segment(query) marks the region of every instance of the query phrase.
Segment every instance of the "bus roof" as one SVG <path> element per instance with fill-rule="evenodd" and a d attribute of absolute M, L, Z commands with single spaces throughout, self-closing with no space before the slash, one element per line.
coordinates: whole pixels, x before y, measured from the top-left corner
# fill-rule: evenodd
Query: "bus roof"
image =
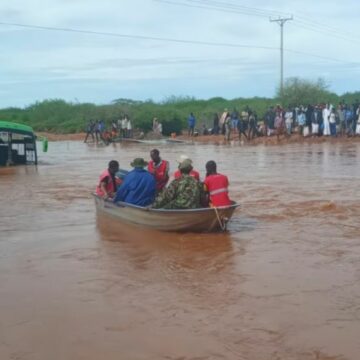
<path fill-rule="evenodd" d="M 16 133 L 34 136 L 34 132 L 32 128 L 29 126 L 8 121 L 1 121 L 0 119 L 0 132 L 3 131 L 7 132 Z"/>

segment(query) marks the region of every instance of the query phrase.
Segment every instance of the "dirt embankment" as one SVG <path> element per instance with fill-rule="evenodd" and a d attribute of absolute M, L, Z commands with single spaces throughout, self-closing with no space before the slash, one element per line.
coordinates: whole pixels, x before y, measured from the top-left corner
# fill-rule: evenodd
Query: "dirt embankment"
<path fill-rule="evenodd" d="M 46 137 L 49 141 L 68 141 L 66 140 L 75 141 L 84 140 L 86 135 L 85 133 L 64 134 L 51 133 L 45 132 L 44 132 L 36 132 L 37 135 Z"/>
<path fill-rule="evenodd" d="M 296 143 L 313 143 L 336 142 L 360 142 L 360 136 L 354 137 L 341 136 L 337 137 L 326 137 L 324 136 L 320 137 L 316 136 L 312 137 L 304 137 L 299 134 L 293 134 L 289 137 L 284 135 L 278 137 L 274 135 L 269 137 L 265 136 L 261 137 L 257 137 L 248 141 L 243 135 L 240 140 L 238 134 L 233 134 L 230 139 L 230 142 L 237 142 L 243 145 L 256 145 L 260 144 L 269 145 L 276 145 Z M 178 139 L 185 140 L 192 140 L 195 142 L 207 144 L 224 144 L 228 143 L 222 135 L 211 135 L 199 136 L 191 138 L 183 135 L 178 137 Z"/>
<path fill-rule="evenodd" d="M 240 140 L 237 134 L 232 134 L 230 141 L 233 142 L 238 142 L 244 145 L 256 145 L 260 144 L 269 145 L 276 145 L 296 143 L 312 143 L 335 142 L 360 142 L 360 136 L 354 137 L 341 136 L 337 137 L 304 137 L 298 134 L 294 134 L 289 137 L 282 135 L 278 138 L 277 136 L 265 137 L 258 137 L 251 140 L 246 140 L 243 136 Z M 197 143 L 212 144 L 226 144 L 227 142 L 222 135 L 205 135 L 193 137 L 190 137 L 186 135 L 180 135 L 176 139 L 188 141 L 193 141 Z M 36 134 L 47 137 L 49 141 L 83 141 L 86 135 L 85 133 L 63 134 L 58 134 L 42 132 Z M 88 141 L 92 141 L 90 137 Z"/>

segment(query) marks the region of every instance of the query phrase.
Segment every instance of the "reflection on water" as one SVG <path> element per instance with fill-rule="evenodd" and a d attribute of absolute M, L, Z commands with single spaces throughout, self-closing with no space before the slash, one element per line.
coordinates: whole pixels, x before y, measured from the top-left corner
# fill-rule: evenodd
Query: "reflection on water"
<path fill-rule="evenodd" d="M 140 144 L 113 145 L 108 147 L 85 145 L 79 142 L 52 143 L 47 154 L 41 156 L 39 167 L 0 168 L 0 316 L 0 359 L 7 359 L 63 359 L 187 359 L 330 360 L 357 359 L 360 352 L 358 337 L 360 329 L 359 287 L 360 180 L 360 144 L 352 142 L 249 147 L 231 146 L 163 145 L 160 150 L 173 166 L 180 152 L 192 156 L 195 166 L 204 177 L 204 163 L 211 158 L 218 162 L 220 171 L 230 176 L 232 198 L 240 201 L 241 207 L 234 215 L 226 234 L 169 234 L 126 226 L 111 218 L 97 215 L 90 194 L 93 190 L 99 174 L 111 159 L 118 159 L 122 168 L 127 168 L 134 157 L 147 157 L 152 145 Z"/>

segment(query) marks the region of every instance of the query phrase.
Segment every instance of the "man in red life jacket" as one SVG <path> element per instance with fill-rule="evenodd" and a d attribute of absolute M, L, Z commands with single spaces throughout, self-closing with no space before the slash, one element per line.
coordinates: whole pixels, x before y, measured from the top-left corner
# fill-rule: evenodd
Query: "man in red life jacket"
<path fill-rule="evenodd" d="M 117 190 L 117 187 L 121 184 L 121 180 L 114 175 L 119 171 L 119 163 L 115 160 L 109 161 L 108 169 L 102 172 L 99 179 L 99 183 L 96 189 L 96 194 L 106 199 L 109 198 L 113 198 Z"/>
<path fill-rule="evenodd" d="M 229 182 L 227 176 L 217 173 L 217 166 L 215 161 L 208 161 L 206 164 L 206 169 L 207 173 L 204 182 L 205 189 L 208 193 L 211 206 L 216 207 L 232 205 L 228 195 L 228 188 Z"/>
<path fill-rule="evenodd" d="M 179 163 L 179 167 L 183 162 L 183 161 L 188 160 L 192 163 L 192 160 L 186 155 L 180 155 L 179 159 L 176 161 Z M 197 180 L 199 181 L 200 179 L 199 172 L 195 171 L 197 170 L 192 169 L 189 174 L 189 175 L 193 177 Z M 181 177 L 181 173 L 180 169 L 179 169 L 175 171 L 173 176 L 174 176 L 175 179 L 177 179 Z"/>
<path fill-rule="evenodd" d="M 152 174 L 154 175 L 156 182 L 156 187 L 157 193 L 158 193 L 163 190 L 167 183 L 169 179 L 169 162 L 161 159 L 159 150 L 157 149 L 153 149 L 150 153 L 151 161 L 149 161 L 148 167 L 148 171 Z"/>

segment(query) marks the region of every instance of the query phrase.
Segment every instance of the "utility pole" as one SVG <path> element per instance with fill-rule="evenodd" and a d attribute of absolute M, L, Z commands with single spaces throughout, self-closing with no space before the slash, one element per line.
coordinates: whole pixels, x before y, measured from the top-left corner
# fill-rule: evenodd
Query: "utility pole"
<path fill-rule="evenodd" d="M 270 22 L 277 22 L 280 26 L 281 33 L 280 40 L 280 94 L 282 97 L 283 91 L 283 74 L 284 70 L 283 61 L 283 34 L 284 24 L 288 21 L 289 21 L 293 20 L 293 16 L 286 18 L 282 18 L 280 17 L 276 19 L 270 18 Z"/>

